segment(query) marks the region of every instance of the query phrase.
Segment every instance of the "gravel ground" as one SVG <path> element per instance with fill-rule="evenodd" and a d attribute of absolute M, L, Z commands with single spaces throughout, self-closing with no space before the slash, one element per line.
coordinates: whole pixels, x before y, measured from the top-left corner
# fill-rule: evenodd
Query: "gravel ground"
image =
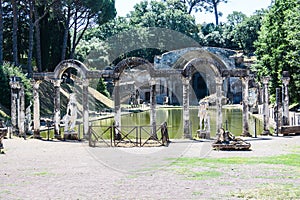
<path fill-rule="evenodd" d="M 7 139 L 3 141 L 5 149 L 5 154 L 0 155 L 0 199 L 252 199 L 264 199 L 254 196 L 260 193 L 262 188 L 271 193 L 278 190 L 288 190 L 290 199 L 299 199 L 300 175 L 300 166 L 273 165 L 269 164 L 224 164 L 204 163 L 198 166 L 180 166 L 173 163 L 179 158 L 198 158 L 255 157 L 276 156 L 284 154 L 300 154 L 300 136 L 286 137 L 270 137 L 246 138 L 252 144 L 251 151 L 211 151 L 211 141 L 201 141 L 173 140 L 168 147 L 120 148 L 91 148 L 84 142 L 45 141 L 32 139 L 24 140 L 20 138 Z M 275 193 L 273 197 L 281 198 L 280 194 Z M 277 199 L 270 197 L 269 199 Z"/>

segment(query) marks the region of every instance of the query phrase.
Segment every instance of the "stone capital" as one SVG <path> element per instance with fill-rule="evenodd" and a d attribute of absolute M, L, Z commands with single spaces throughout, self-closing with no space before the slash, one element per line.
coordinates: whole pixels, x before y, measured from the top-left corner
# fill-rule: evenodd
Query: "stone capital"
<path fill-rule="evenodd" d="M 188 85 L 190 82 L 191 78 L 189 77 L 182 77 L 182 82 L 184 85 Z"/>
<path fill-rule="evenodd" d="M 282 79 L 281 79 L 283 84 L 285 87 L 289 84 L 290 78 L 288 77 L 282 77 Z"/>
<path fill-rule="evenodd" d="M 88 87 L 89 85 L 89 80 L 88 79 L 84 79 L 83 81 L 82 79 L 82 85 Z"/>
<path fill-rule="evenodd" d="M 252 79 L 252 77 L 246 76 L 244 77 L 242 77 L 242 81 L 245 82 L 249 82 L 250 79 Z"/>
<path fill-rule="evenodd" d="M 222 85 L 223 83 L 224 78 L 222 77 L 215 77 L 215 81 L 217 85 Z"/>
<path fill-rule="evenodd" d="M 262 76 L 262 81 L 264 85 L 268 85 L 269 82 L 271 78 L 269 77 L 271 76 L 264 76 L 263 78 Z"/>
<path fill-rule="evenodd" d="M 37 81 L 33 80 L 32 82 L 31 80 L 31 84 L 33 88 L 33 89 L 38 90 L 41 82 L 43 82 L 39 80 Z"/>
<path fill-rule="evenodd" d="M 54 87 L 60 87 L 62 80 L 60 79 L 54 79 L 56 80 L 51 80 L 52 84 L 53 82 Z"/>
<path fill-rule="evenodd" d="M 151 86 L 156 85 L 156 79 L 155 78 L 151 78 L 149 82 Z"/>

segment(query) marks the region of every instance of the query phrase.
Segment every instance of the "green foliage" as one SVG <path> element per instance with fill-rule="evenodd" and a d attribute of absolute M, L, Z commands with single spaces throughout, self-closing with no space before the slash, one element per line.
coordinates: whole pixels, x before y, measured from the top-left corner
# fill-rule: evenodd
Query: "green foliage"
<path fill-rule="evenodd" d="M 254 43 L 258 38 L 258 33 L 261 27 L 261 23 L 265 12 L 263 9 L 262 11 L 258 11 L 253 15 L 249 17 L 247 17 L 243 14 L 241 13 L 237 14 L 241 17 L 236 16 L 238 17 L 235 18 L 235 22 L 230 22 L 234 24 L 233 33 L 232 31 L 233 41 L 237 43 L 240 49 L 242 49 L 245 54 L 250 54 L 254 52 L 255 50 Z"/>
<path fill-rule="evenodd" d="M 164 2 L 152 1 L 149 2 L 145 1 L 135 5 L 135 10 L 130 13 L 127 18 L 119 17 L 99 27 L 88 30 L 86 35 L 84 37 L 84 41 L 79 44 L 77 48 L 77 57 L 85 58 L 88 63 L 95 67 L 96 62 L 99 66 L 108 65 L 112 62 L 115 64 L 124 58 L 133 56 L 142 57 L 153 63 L 154 56 L 165 52 L 165 48 L 164 43 L 179 42 L 170 40 L 170 36 L 168 32 L 162 33 L 157 39 L 157 32 L 151 32 L 151 27 L 165 28 L 169 30 L 173 30 L 199 41 L 199 31 L 194 18 L 186 12 L 186 6 L 178 0 L 169 0 Z M 115 49 L 122 54 L 116 54 Z M 94 65 L 90 62 L 93 58 Z M 101 48 L 96 49 L 96 45 Z M 125 41 L 120 45 L 121 41 Z M 90 55 L 91 51 L 94 55 Z M 95 55 L 98 59 L 94 59 Z M 107 42 L 106 45 L 103 41 Z"/>
<path fill-rule="evenodd" d="M 110 96 L 109 92 L 107 90 L 106 85 L 103 80 L 104 79 L 100 78 L 98 83 L 97 86 L 96 90 L 105 96 L 108 97 Z"/>
<path fill-rule="evenodd" d="M 198 34 L 199 30 L 195 23 L 195 19 L 190 15 L 186 11 L 187 9 L 185 5 L 178 0 L 169 0 L 164 2 L 152 1 L 149 2 L 145 1 L 135 5 L 135 10 L 130 13 L 129 23 L 138 27 L 157 27 L 169 29 L 182 33 L 196 40 L 198 39 Z"/>
<path fill-rule="evenodd" d="M 21 69 L 18 67 L 13 66 L 8 63 L 4 63 L 3 66 L 0 66 L 0 94 L 2 95 L 0 99 L 0 103 L 7 108 L 10 109 L 11 101 L 11 93 L 9 84 L 10 78 L 10 77 L 15 76 L 20 77 L 22 82 L 24 86 L 25 94 L 25 101 L 27 106 L 32 98 L 31 87 L 30 81 L 26 76 L 24 73 L 22 73 Z"/>
<path fill-rule="evenodd" d="M 275 96 L 275 90 L 277 87 L 281 87 L 281 77 L 283 71 L 288 71 L 291 75 L 291 80 L 289 85 L 291 102 L 300 102 L 300 97 L 299 93 L 300 89 L 300 52 L 299 47 L 300 39 L 299 30 L 300 8 L 299 0 L 290 0 L 286 1 L 282 0 L 277 0 L 273 5 L 264 18 L 258 40 L 255 44 L 256 50 L 256 54 L 259 60 L 258 64 L 254 66 L 254 70 L 257 70 L 259 77 L 269 75 L 271 76 L 271 94 Z"/>

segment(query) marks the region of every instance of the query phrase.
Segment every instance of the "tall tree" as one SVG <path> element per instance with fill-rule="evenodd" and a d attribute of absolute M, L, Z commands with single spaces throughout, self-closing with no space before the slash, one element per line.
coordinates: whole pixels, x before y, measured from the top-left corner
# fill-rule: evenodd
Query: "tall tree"
<path fill-rule="evenodd" d="M 219 16 L 223 14 L 222 13 L 218 11 L 218 5 L 223 2 L 226 3 L 227 3 L 227 0 L 205 0 L 206 4 L 208 5 L 207 9 L 211 12 L 213 12 L 215 16 L 215 23 L 218 27 L 219 23 Z"/>
<path fill-rule="evenodd" d="M 215 24 L 218 25 L 219 25 L 219 16 L 223 14 L 222 13 L 218 11 L 218 5 L 223 2 L 227 4 L 227 0 L 181 0 L 182 3 L 186 4 L 188 8 L 187 11 L 190 15 L 193 10 L 196 12 L 200 12 L 205 11 L 214 13 L 215 17 Z M 166 1 L 168 0 L 163 0 Z"/>
<path fill-rule="evenodd" d="M 64 12 L 66 13 L 64 26 L 65 26 L 62 51 L 62 59 L 65 59 L 66 55 L 67 43 L 68 35 L 72 30 L 72 44 L 70 54 L 70 58 L 74 58 L 74 55 L 76 47 L 82 38 L 85 32 L 90 25 L 96 23 L 100 25 L 114 18 L 116 14 L 115 5 L 115 0 L 93 1 L 73 0 L 71 1 L 66 1 L 64 7 Z"/>
<path fill-rule="evenodd" d="M 300 94 L 297 92 L 300 91 L 300 78 L 298 74 L 300 74 L 300 62 L 299 45 L 300 41 L 299 32 L 299 27 L 300 11 L 299 0 L 276 0 L 264 18 L 257 42 L 255 44 L 256 48 L 256 54 L 259 61 L 253 70 L 257 70 L 259 76 L 263 76 L 267 75 L 271 76 L 271 94 L 275 94 L 276 87 L 281 87 L 281 79 L 283 71 L 289 71 L 291 75 L 291 80 L 289 86 L 292 90 L 290 90 L 291 101 L 296 102 L 300 102 Z"/>
<path fill-rule="evenodd" d="M 17 6 L 18 0 L 11 0 L 11 4 L 13 9 L 13 32 L 12 36 L 13 46 L 12 45 L 13 53 L 13 61 L 15 65 L 17 65 L 19 64 L 18 59 L 18 10 Z"/>
<path fill-rule="evenodd" d="M 206 0 L 181 0 L 181 2 L 187 5 L 187 11 L 190 15 L 194 9 L 196 12 L 201 11 L 202 11 L 203 5 L 204 7 L 204 1 Z"/>
<path fill-rule="evenodd" d="M 40 1 L 30 0 L 28 1 L 32 1 L 32 6 L 34 19 L 34 23 L 33 23 L 35 30 L 35 37 L 36 47 L 35 51 L 36 55 L 36 61 L 38 69 L 39 72 L 43 71 L 42 66 L 42 57 L 41 38 L 41 29 L 40 25 L 42 20 L 47 16 L 50 10 L 50 8 L 59 0 L 45 1 Z"/>
<path fill-rule="evenodd" d="M 2 0 L 0 0 L 0 67 L 3 63 L 3 11 L 2 4 Z"/>
<path fill-rule="evenodd" d="M 33 71 L 32 66 L 33 50 L 34 32 L 34 21 L 33 23 L 34 17 L 34 1 L 28 0 L 29 10 L 29 19 L 28 17 L 29 23 L 29 34 L 28 49 L 28 53 L 27 70 L 30 78 Z"/>
<path fill-rule="evenodd" d="M 242 19 L 237 21 L 240 22 L 236 24 L 233 29 L 232 33 L 233 37 L 233 41 L 237 43 L 242 50 L 243 50 L 244 54 L 250 54 L 254 53 L 255 50 L 254 43 L 258 38 L 258 33 L 261 27 L 261 24 L 265 11 L 263 10 L 259 11 L 256 11 L 255 14 L 249 17 L 243 17 L 239 19 Z M 236 18 L 234 19 L 238 19 L 240 18 Z"/>

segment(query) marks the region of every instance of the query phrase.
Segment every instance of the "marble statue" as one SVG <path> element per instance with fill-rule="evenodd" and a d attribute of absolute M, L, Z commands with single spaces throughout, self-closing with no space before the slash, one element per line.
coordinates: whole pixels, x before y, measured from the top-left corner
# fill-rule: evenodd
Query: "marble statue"
<path fill-rule="evenodd" d="M 208 109 L 209 103 L 206 101 L 199 101 L 199 111 L 198 109 L 199 125 L 200 129 L 197 131 L 200 138 L 204 138 L 209 139 L 210 137 L 210 118 L 207 109 Z"/>
<path fill-rule="evenodd" d="M 77 112 L 77 104 L 76 97 L 75 93 L 71 93 L 73 94 L 70 94 L 70 98 L 67 107 L 67 112 L 65 116 L 63 117 L 64 125 L 65 125 L 64 128 L 65 133 L 70 132 L 74 132 L 75 124 L 76 126 Z"/>

